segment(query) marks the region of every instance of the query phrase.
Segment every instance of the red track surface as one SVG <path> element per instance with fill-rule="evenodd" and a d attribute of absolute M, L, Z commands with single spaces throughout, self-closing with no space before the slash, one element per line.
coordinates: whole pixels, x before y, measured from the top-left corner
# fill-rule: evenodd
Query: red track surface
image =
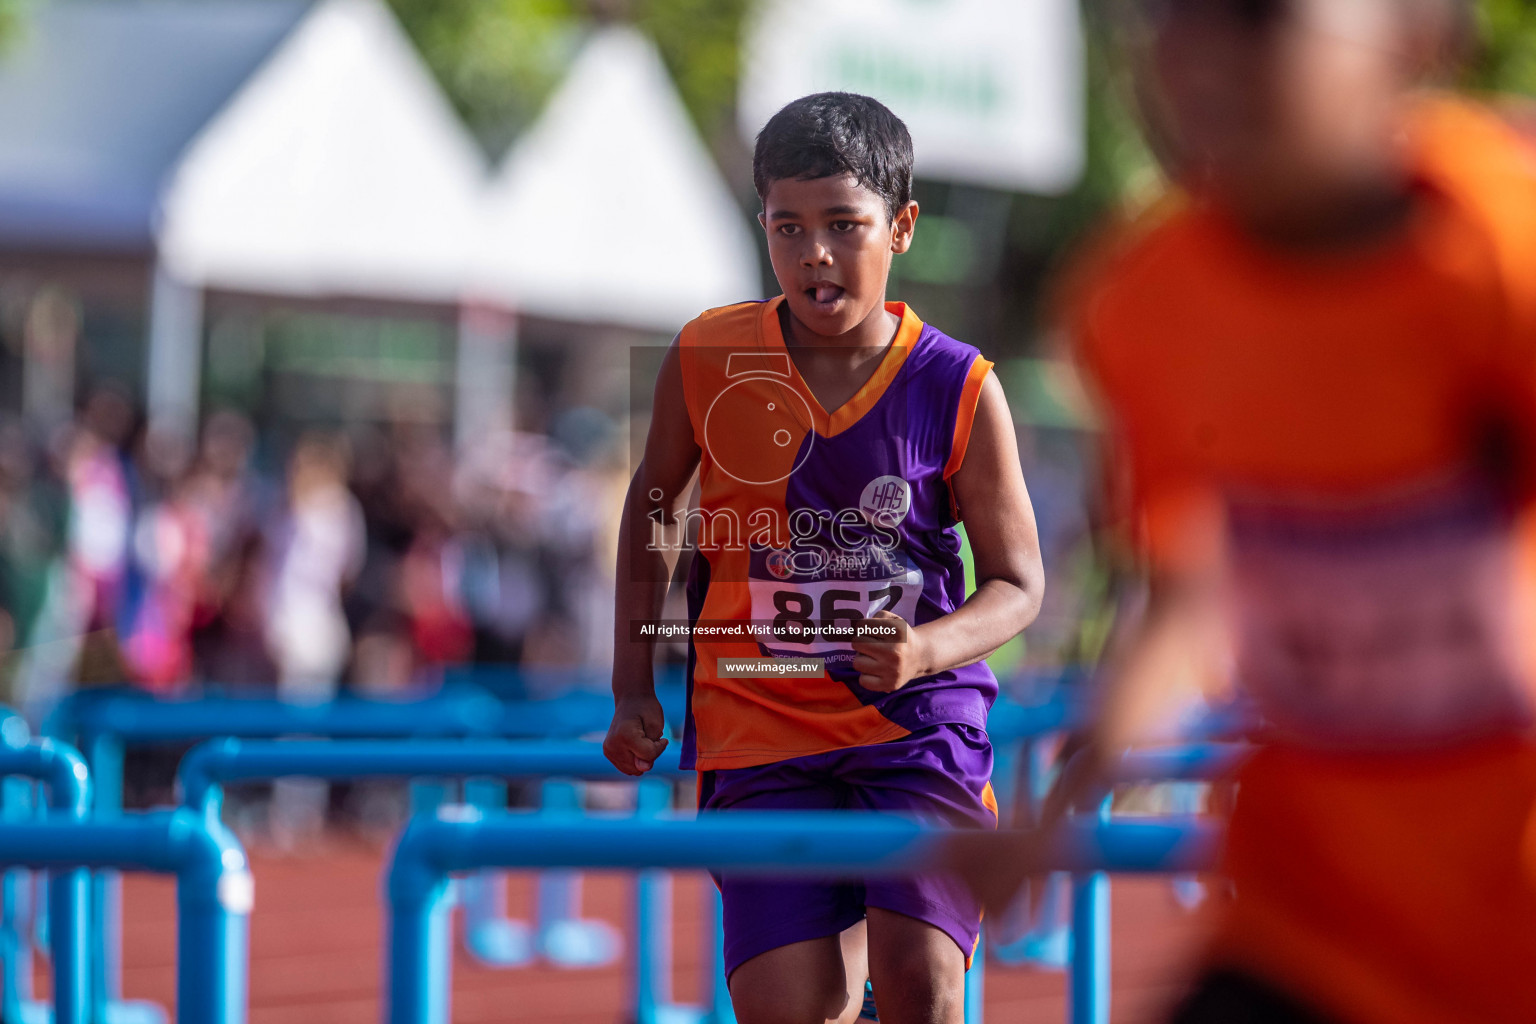
<path fill-rule="evenodd" d="M 255 853 L 256 905 L 251 927 L 251 1024 L 375 1024 L 380 1018 L 382 918 L 379 894 L 382 852 L 359 844 L 334 841 L 321 854 L 285 857 Z M 626 1019 L 627 981 L 623 966 L 578 972 L 543 968 L 489 971 L 456 951 L 452 1017 L 455 1024 L 554 1022 L 558 1024 L 616 1024 Z M 1174 905 L 1165 882 L 1123 878 L 1114 884 L 1114 1022 L 1152 1021 L 1178 990 L 1189 948 L 1198 940 L 1199 925 Z M 174 911 L 172 882 L 160 877 L 128 876 L 124 896 L 124 989 L 127 996 L 171 1004 L 174 987 Z M 1061 974 L 991 966 L 986 975 L 986 1017 L 991 1024 L 1031 1024 L 1064 1021 L 1064 983 Z M 676 885 L 676 997 L 688 1001 L 698 992 L 703 961 L 700 906 L 706 880 L 690 875 Z M 631 886 L 623 875 L 594 875 L 586 885 L 586 913 L 627 929 Z M 532 884 L 514 880 L 509 909 L 514 916 L 527 917 Z"/>

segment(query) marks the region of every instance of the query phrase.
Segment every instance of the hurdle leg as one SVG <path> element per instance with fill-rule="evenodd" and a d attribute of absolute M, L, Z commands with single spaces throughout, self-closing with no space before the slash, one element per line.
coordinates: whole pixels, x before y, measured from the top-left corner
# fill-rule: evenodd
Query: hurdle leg
<path fill-rule="evenodd" d="M 1023 943 L 1028 952 L 1028 959 L 1044 967 L 1064 968 L 1070 955 L 1071 931 L 1066 919 L 1068 915 L 1065 905 L 1071 902 L 1071 882 L 1068 874 L 1057 872 L 1038 880 L 1045 890 L 1039 905 L 1039 911 Z M 1028 752 L 1028 773 L 1031 780 L 1033 808 L 1031 824 L 1037 822 L 1040 810 L 1055 778 L 1055 762 L 1058 751 L 1054 738 L 1041 737 L 1030 744 Z"/>
<path fill-rule="evenodd" d="M 636 880 L 636 920 L 633 974 L 634 984 L 634 1011 L 636 1024 L 660 1024 L 663 1008 L 670 1006 L 672 1000 L 671 987 L 672 959 L 670 955 L 672 924 L 671 914 L 672 888 L 670 874 L 659 870 L 646 870 L 639 873 Z"/>
<path fill-rule="evenodd" d="M 88 927 L 90 888 L 90 873 L 85 870 L 53 870 L 49 872 L 49 893 L 48 910 L 54 1011 L 53 1024 L 87 1024 L 90 1005 L 90 950 Z M 45 1006 L 41 1018 L 47 1020 Z"/>
<path fill-rule="evenodd" d="M 31 917 L 32 935 L 32 945 L 34 950 L 45 950 L 49 948 L 49 935 L 48 910 L 49 904 L 47 879 L 43 873 L 33 872 L 29 896 L 30 904 L 27 909 Z"/>
<path fill-rule="evenodd" d="M 1071 949 L 1068 967 L 1068 1012 L 1070 1024 L 1110 1024 L 1110 879 L 1104 871 L 1073 875 Z M 1113 796 L 1106 796 L 1098 810 L 1098 819 L 1103 822 L 1109 821 Z"/>
<path fill-rule="evenodd" d="M 1026 902 L 1019 901 L 1001 918 L 992 920 L 995 934 L 1005 929 L 1012 938 L 1007 944 L 995 943 L 991 955 L 1001 963 L 1012 965 L 1028 964 L 1049 969 L 1063 969 L 1068 962 L 1071 937 L 1065 918 L 1071 890 L 1069 877 L 1062 873 L 1052 873 L 1029 883 L 1043 888 L 1036 914 L 1030 918 Z M 1022 743 L 1016 765 L 1017 779 L 1014 803 L 1014 825 L 1030 826 L 1037 823 L 1042 804 L 1054 777 L 1055 744 L 1051 735 L 1026 738 Z"/>
<path fill-rule="evenodd" d="M 0 919 L 0 970 L 3 974 L 3 1000 L 0 1004 L 0 1013 L 5 1020 L 25 1021 L 28 1017 L 27 1007 L 32 1001 L 32 960 L 27 908 L 32 873 L 24 869 L 10 869 L 5 871 L 0 882 L 0 896 L 3 900 L 3 915 Z M 23 779 L 9 778 L 2 783 L 4 798 L 3 811 L 5 820 L 15 820 L 27 817 L 31 812 L 31 784 Z"/>
<path fill-rule="evenodd" d="M 4 902 L 4 923 L 0 925 L 0 970 L 3 974 L 3 990 L 0 994 L 0 1013 L 6 1020 L 20 1019 L 20 1004 L 23 997 L 22 988 L 24 972 L 20 970 L 21 944 L 15 915 L 16 891 L 15 872 L 7 871 L 0 883 L 0 896 Z"/>
<path fill-rule="evenodd" d="M 1069 966 L 1069 1019 L 1072 1024 L 1108 1024 L 1110 1004 L 1109 951 L 1109 878 L 1103 872 L 1074 876 L 1071 955 Z"/>
<path fill-rule="evenodd" d="M 480 962 L 490 967 L 517 967 L 526 965 L 534 959 L 534 940 L 529 923 L 506 917 L 507 895 L 507 876 L 505 872 L 476 871 L 459 881 L 463 914 L 463 943 L 466 950 Z M 464 791 L 466 803 L 482 809 L 505 809 L 507 802 L 507 784 L 498 780 L 465 780 Z"/>
<path fill-rule="evenodd" d="M 580 918 L 581 890 L 581 874 L 567 869 L 542 872 L 538 880 L 536 946 L 540 954 L 558 966 L 575 968 L 601 966 L 611 963 L 622 953 L 622 942 L 618 934 L 605 922 Z M 580 787 L 570 780 L 548 780 L 542 785 L 543 811 L 552 814 L 576 814 L 581 812 Z"/>
<path fill-rule="evenodd" d="M 120 999 L 120 970 L 121 938 L 119 917 L 120 881 L 118 872 L 100 871 L 92 875 L 91 933 L 95 938 L 95 952 L 90 969 L 91 979 L 92 1019 L 95 1024 L 106 1024 L 110 1017 L 110 1007 Z M 115 737 L 96 736 L 85 747 L 93 783 L 93 815 L 100 820 L 120 815 L 122 804 L 123 766 L 123 746 Z"/>
<path fill-rule="evenodd" d="M 164 1024 L 166 1016 L 164 1009 L 148 1001 L 127 1002 L 122 999 L 121 978 L 121 873 L 109 870 L 93 873 L 90 930 L 93 953 L 90 969 L 91 1019 L 95 1024 Z M 122 810 L 124 746 L 117 736 L 100 735 L 89 738 L 84 750 L 92 775 L 94 799 L 93 814 L 98 819 L 120 818 Z"/>
<path fill-rule="evenodd" d="M 0 968 L 3 972 L 3 1000 L 0 1004 L 0 1019 L 23 1021 L 28 1019 L 27 1007 L 33 1003 L 31 944 L 23 905 L 30 882 L 29 873 L 23 869 L 5 870 L 0 887 L 3 891 L 4 923 L 0 927 Z"/>
<path fill-rule="evenodd" d="M 437 779 L 414 779 L 409 786 L 409 794 L 410 814 L 415 815 L 432 813 L 452 798 L 454 789 L 448 781 Z"/>
<path fill-rule="evenodd" d="M 417 892 L 391 878 L 386 884 L 390 906 L 385 990 L 388 994 L 386 1024 L 449 1024 L 452 955 L 450 947 L 449 908 L 446 882 L 440 882 L 425 892 Z"/>
<path fill-rule="evenodd" d="M 699 1024 L 737 1024 L 725 974 L 723 917 L 720 895 L 712 882 L 706 898 L 703 928 L 705 978 L 702 993 L 702 1007 L 680 1006 L 671 1003 L 671 881 L 669 873 L 658 871 L 642 871 L 637 881 L 637 918 L 635 964 L 635 1018 L 638 1024 L 675 1024 L 679 1021 L 690 1021 Z"/>
<path fill-rule="evenodd" d="M 659 1024 L 665 1018 L 673 1016 L 672 1009 L 672 880 L 669 873 L 655 869 L 638 872 L 636 879 L 635 912 L 635 947 L 632 965 L 634 1018 L 637 1024 Z M 672 794 L 671 784 L 663 780 L 648 778 L 640 781 L 636 793 L 636 817 L 654 818 L 669 807 Z"/>
<path fill-rule="evenodd" d="M 216 898 L 194 892 L 182 879 L 177 882 L 177 1024 L 245 1024 L 247 1008 L 248 923 L 251 899 L 250 876 L 244 874 L 244 891 L 228 891 L 231 887 L 221 884 Z"/>

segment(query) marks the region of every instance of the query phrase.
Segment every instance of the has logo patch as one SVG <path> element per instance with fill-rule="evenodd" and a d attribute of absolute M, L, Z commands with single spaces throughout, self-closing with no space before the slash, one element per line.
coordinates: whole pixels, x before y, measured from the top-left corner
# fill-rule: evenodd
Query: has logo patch
<path fill-rule="evenodd" d="M 860 510 L 869 521 L 875 521 L 878 515 L 881 525 L 892 526 L 900 524 L 909 512 L 911 504 L 911 488 L 906 480 L 898 476 L 886 475 L 871 480 L 863 490 L 860 500 Z"/>

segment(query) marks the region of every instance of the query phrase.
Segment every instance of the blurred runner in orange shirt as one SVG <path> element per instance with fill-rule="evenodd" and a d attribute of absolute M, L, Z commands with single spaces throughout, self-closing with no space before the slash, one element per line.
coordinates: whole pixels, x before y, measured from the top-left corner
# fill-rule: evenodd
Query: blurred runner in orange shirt
<path fill-rule="evenodd" d="M 1419 90 L 1465 21 L 1454 0 L 1142 0 L 1129 6 L 1136 78 L 1150 136 L 1183 192 L 1103 244 L 1071 283 L 1071 322 L 1081 360 L 1106 412 L 1118 511 L 1149 573 L 1149 607 L 1110 650 L 1103 711 L 1091 741 L 1101 769 L 1154 722 L 1173 697 L 1234 677 L 1263 712 L 1267 743 L 1242 771 L 1222 867 L 1235 884 L 1197 986 L 1172 1019 L 1193 1022 L 1298 1021 L 1421 1024 L 1536 1021 L 1536 744 L 1532 743 L 1531 554 L 1536 412 L 1536 156 L 1494 116 L 1471 104 Z"/>

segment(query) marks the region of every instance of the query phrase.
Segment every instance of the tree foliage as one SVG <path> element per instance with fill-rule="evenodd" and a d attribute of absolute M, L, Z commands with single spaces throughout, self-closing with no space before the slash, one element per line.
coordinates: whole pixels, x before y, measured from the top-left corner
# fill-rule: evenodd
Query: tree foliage
<path fill-rule="evenodd" d="M 1536 4 L 1529 0 L 1480 0 L 1476 7 L 1480 43 L 1469 71 L 1470 82 L 1476 86 L 1494 92 L 1536 95 Z"/>
<path fill-rule="evenodd" d="M 656 41 L 685 103 L 704 135 L 718 144 L 731 123 L 739 74 L 740 37 L 751 0 L 411 0 L 388 0 L 474 132 L 492 153 L 498 153 L 537 115 L 592 23 L 617 18 L 633 21 Z"/>
<path fill-rule="evenodd" d="M 388 0 L 466 122 L 488 150 L 497 154 L 532 120 L 559 79 L 579 40 L 579 22 L 571 0 Z"/>

